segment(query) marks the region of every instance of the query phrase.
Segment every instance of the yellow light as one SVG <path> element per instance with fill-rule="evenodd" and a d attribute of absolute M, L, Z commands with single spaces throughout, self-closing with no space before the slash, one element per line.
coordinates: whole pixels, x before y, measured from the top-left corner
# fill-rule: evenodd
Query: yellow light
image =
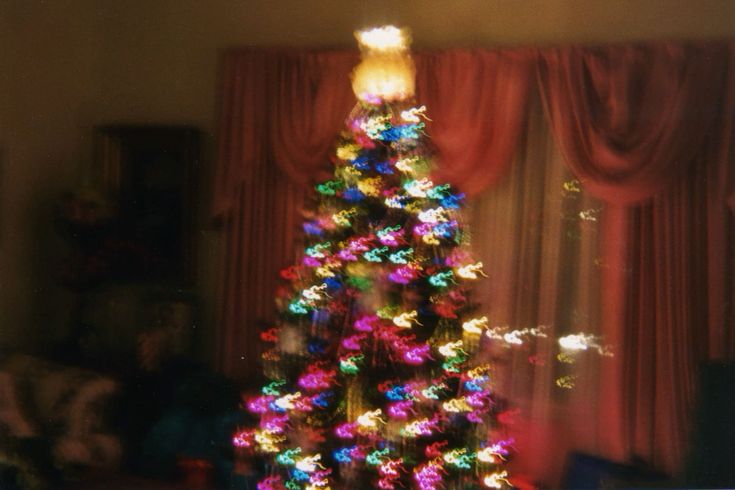
<path fill-rule="evenodd" d="M 499 452 L 501 448 L 496 443 L 481 450 L 477 454 L 477 460 L 481 462 L 486 463 L 492 464 L 497 463 L 499 459 L 504 461 L 505 460 Z"/>
<path fill-rule="evenodd" d="M 361 415 L 357 418 L 357 422 L 360 427 L 365 430 L 371 431 L 377 429 L 379 422 L 383 422 L 380 417 L 382 414 L 382 409 L 377 409 L 375 410 L 366 412 Z"/>
<path fill-rule="evenodd" d="M 415 320 L 417 316 L 417 312 L 415 310 L 410 312 L 399 315 L 393 318 L 393 323 L 397 326 L 401 328 L 412 328 L 411 322 Z"/>
<path fill-rule="evenodd" d="M 455 413 L 465 412 L 469 412 L 474 409 L 469 405 L 464 397 L 449 400 L 441 405 L 445 411 Z"/>
<path fill-rule="evenodd" d="M 358 155 L 361 148 L 358 144 L 346 144 L 338 147 L 336 151 L 337 157 L 343 160 L 351 160 L 356 159 Z"/>
<path fill-rule="evenodd" d="M 301 397 L 301 393 L 299 392 L 293 393 L 295 394 L 286 395 L 275 400 L 274 403 L 277 406 L 282 409 L 287 410 L 293 409 L 295 405 L 293 402 Z"/>
<path fill-rule="evenodd" d="M 581 351 L 591 349 L 596 350 L 601 356 L 613 356 L 613 355 L 608 346 L 601 345 L 596 337 L 590 334 L 578 333 L 580 334 L 572 334 L 559 338 L 558 342 L 562 349 L 569 351 Z"/>
<path fill-rule="evenodd" d="M 419 160 L 419 157 L 415 156 L 413 157 L 409 157 L 398 160 L 395 165 L 397 169 L 404 173 L 411 175 L 415 174 L 415 170 L 413 166 L 417 164 Z"/>
<path fill-rule="evenodd" d="M 367 196 L 374 197 L 379 196 L 381 190 L 382 184 L 382 180 L 377 177 L 373 178 L 367 178 L 362 180 L 358 182 L 358 188 L 361 192 Z"/>
<path fill-rule="evenodd" d="M 403 432 L 409 437 L 417 437 L 425 433 L 425 429 L 430 423 L 429 418 L 422 418 L 409 423 L 403 428 Z"/>
<path fill-rule="evenodd" d="M 463 330 L 468 333 L 478 335 L 482 334 L 483 328 L 487 327 L 488 320 L 486 316 L 484 316 L 478 319 L 474 319 L 467 321 L 463 323 Z"/>
<path fill-rule="evenodd" d="M 420 122 L 420 117 L 425 117 L 426 106 L 423 105 L 417 108 L 412 108 L 401 112 L 401 117 L 404 121 L 416 123 Z"/>
<path fill-rule="evenodd" d="M 503 471 L 494 473 L 493 473 L 484 477 L 483 482 L 486 487 L 492 488 L 501 489 L 504 483 L 510 486 L 510 482 L 505 478 L 509 475 L 507 471 Z"/>
<path fill-rule="evenodd" d="M 330 265 L 328 266 L 324 266 L 316 268 L 315 271 L 316 275 L 321 278 L 333 277 L 336 275 L 335 274 L 332 269 L 338 268 L 334 265 Z"/>
<path fill-rule="evenodd" d="M 427 192 L 434 186 L 433 182 L 428 179 L 422 179 L 420 180 L 415 180 L 408 183 L 404 186 L 407 192 L 410 196 L 419 198 L 423 198 L 427 196 Z"/>
<path fill-rule="evenodd" d="M 419 221 L 426 223 L 435 224 L 441 222 L 445 222 L 449 221 L 446 209 L 439 207 L 432 209 L 428 209 L 418 214 Z"/>
<path fill-rule="evenodd" d="M 406 49 L 409 41 L 406 31 L 393 26 L 389 25 L 387 26 L 379 27 L 356 32 L 356 37 L 361 46 L 367 48 L 381 51 L 402 50 Z"/>
<path fill-rule="evenodd" d="M 277 444 L 286 440 L 286 436 L 279 435 L 271 431 L 264 430 L 260 430 L 255 432 L 254 438 L 259 447 L 262 452 L 274 453 L 281 451 L 277 446 Z"/>
<path fill-rule="evenodd" d="M 490 370 L 490 364 L 483 364 L 467 372 L 467 376 L 472 379 L 476 379 L 488 374 Z"/>
<path fill-rule="evenodd" d="M 306 473 L 311 473 L 317 470 L 317 468 L 324 468 L 319 462 L 321 458 L 321 454 L 315 454 L 317 455 L 302 458 L 296 462 L 295 467 L 300 470 Z"/>
<path fill-rule="evenodd" d="M 450 358 L 457 357 L 462 350 L 461 348 L 463 344 L 462 340 L 459 340 L 455 342 L 450 342 L 439 347 L 438 349 L 440 353 L 445 357 Z"/>
<path fill-rule="evenodd" d="M 313 286 L 303 291 L 302 292 L 302 297 L 307 300 L 313 301 L 317 301 L 322 299 L 326 294 L 327 284 L 322 284 L 318 286 Z"/>
<path fill-rule="evenodd" d="M 304 490 L 330 490 L 331 487 L 328 486 L 328 479 L 324 479 L 318 480 L 314 482 L 307 485 Z"/>
<path fill-rule="evenodd" d="M 384 26 L 355 33 L 362 53 L 362 60 L 353 72 L 352 79 L 353 91 L 360 100 L 371 103 L 379 103 L 383 101 L 391 101 L 404 100 L 413 96 L 415 89 L 415 67 L 408 50 L 410 39 L 407 31 L 393 26 Z"/>
<path fill-rule="evenodd" d="M 483 264 L 482 262 L 478 262 L 475 264 L 471 264 L 461 267 L 457 269 L 457 275 L 463 278 L 468 279 L 476 279 L 478 278 L 477 274 L 485 275 L 482 270 Z"/>
<path fill-rule="evenodd" d="M 432 234 L 427 234 L 422 237 L 422 241 L 428 245 L 439 245 L 440 243 L 436 236 Z"/>

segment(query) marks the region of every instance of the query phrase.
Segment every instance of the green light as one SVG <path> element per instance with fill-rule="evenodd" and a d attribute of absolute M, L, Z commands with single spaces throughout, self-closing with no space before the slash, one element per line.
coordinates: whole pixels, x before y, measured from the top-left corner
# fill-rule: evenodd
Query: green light
<path fill-rule="evenodd" d="M 266 395 L 281 396 L 280 390 L 277 388 L 286 384 L 286 380 L 277 380 L 270 383 L 262 388 L 262 393 Z"/>
<path fill-rule="evenodd" d="M 348 284 L 362 291 L 366 291 L 372 287 L 372 281 L 365 277 L 354 276 L 347 279 Z"/>
<path fill-rule="evenodd" d="M 367 455 L 366 459 L 366 463 L 369 465 L 376 466 L 382 463 L 381 458 L 388 455 L 390 452 L 390 448 L 386 448 L 382 450 L 377 450 Z"/>
<path fill-rule="evenodd" d="M 328 181 L 321 184 L 315 186 L 316 189 L 320 194 L 333 196 L 336 195 L 336 191 L 341 189 L 344 184 L 340 181 Z"/>
<path fill-rule="evenodd" d="M 446 271 L 442 272 L 436 274 L 429 277 L 429 283 L 436 287 L 448 287 L 448 282 L 453 276 L 453 271 Z"/>
<path fill-rule="evenodd" d="M 295 460 L 293 457 L 301 453 L 301 448 L 295 448 L 293 449 L 289 449 L 280 454 L 276 456 L 276 462 L 283 465 L 295 465 Z"/>
<path fill-rule="evenodd" d="M 412 248 L 407 249 L 403 250 L 390 254 L 389 259 L 392 262 L 398 264 L 407 264 L 407 258 L 414 253 Z"/>
<path fill-rule="evenodd" d="M 433 199 L 442 199 L 450 194 L 450 184 L 443 184 L 445 185 L 440 185 L 433 188 L 427 191 L 427 196 Z"/>
<path fill-rule="evenodd" d="M 365 259 L 371 262 L 382 262 L 382 258 L 378 254 L 383 254 L 388 251 L 388 247 L 383 247 L 379 248 L 376 248 L 364 253 L 363 255 Z"/>

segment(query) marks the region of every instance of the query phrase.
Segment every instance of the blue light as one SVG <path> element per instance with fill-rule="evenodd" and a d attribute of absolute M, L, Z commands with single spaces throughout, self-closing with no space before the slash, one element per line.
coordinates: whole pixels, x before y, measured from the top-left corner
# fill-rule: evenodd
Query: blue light
<path fill-rule="evenodd" d="M 308 481 L 310 478 L 308 474 L 298 469 L 293 469 L 291 473 L 292 478 L 297 480 L 300 481 Z"/>
<path fill-rule="evenodd" d="M 329 277 L 324 279 L 324 284 L 326 284 L 329 291 L 334 291 L 341 288 L 342 284 L 340 280 L 336 277 Z"/>
<path fill-rule="evenodd" d="M 385 175 L 392 175 L 394 172 L 390 162 L 386 161 L 382 162 L 379 162 L 374 165 L 375 170 L 379 173 Z"/>
<path fill-rule="evenodd" d="M 312 403 L 317 406 L 321 408 L 326 408 L 329 404 L 329 400 L 332 396 L 332 391 L 328 391 L 318 395 L 318 396 L 314 398 Z"/>
<path fill-rule="evenodd" d="M 363 200 L 365 196 L 360 190 L 355 187 L 351 187 L 347 189 L 341 194 L 344 200 L 351 202 L 357 202 Z"/>
<path fill-rule="evenodd" d="M 465 388 L 470 391 L 476 392 L 483 391 L 483 388 L 477 384 L 473 381 L 466 381 L 465 384 Z"/>
<path fill-rule="evenodd" d="M 275 402 L 270 402 L 268 405 L 269 409 L 272 411 L 280 413 L 284 413 L 286 412 L 286 408 L 282 408 L 275 404 Z"/>
<path fill-rule="evenodd" d="M 329 343 L 321 339 L 315 339 L 308 342 L 307 348 L 308 352 L 313 355 L 321 355 L 325 353 Z"/>
<path fill-rule="evenodd" d="M 386 392 L 386 397 L 389 399 L 394 401 L 403 400 L 405 395 L 405 390 L 400 386 L 395 386 Z"/>
<path fill-rule="evenodd" d="M 460 194 L 445 196 L 440 202 L 442 207 L 450 209 L 458 209 L 465 197 L 465 193 L 458 193 Z"/>
<path fill-rule="evenodd" d="M 357 169 L 362 171 L 367 170 L 369 170 L 370 166 L 369 160 L 367 156 L 363 155 L 351 161 L 351 164 Z"/>
<path fill-rule="evenodd" d="M 420 135 L 419 131 L 425 126 L 424 123 L 419 123 L 415 124 L 411 124 L 392 127 L 382 132 L 378 135 L 377 139 L 385 141 L 396 141 L 402 139 L 418 139 Z"/>
<path fill-rule="evenodd" d="M 333 456 L 336 461 L 340 463 L 350 463 L 352 460 L 350 453 L 351 453 L 351 448 L 346 447 L 341 449 L 333 451 Z"/>
<path fill-rule="evenodd" d="M 311 221 L 312 222 L 305 222 L 303 225 L 303 229 L 306 234 L 315 236 L 319 236 L 323 235 L 323 231 L 321 227 L 315 222 Z"/>

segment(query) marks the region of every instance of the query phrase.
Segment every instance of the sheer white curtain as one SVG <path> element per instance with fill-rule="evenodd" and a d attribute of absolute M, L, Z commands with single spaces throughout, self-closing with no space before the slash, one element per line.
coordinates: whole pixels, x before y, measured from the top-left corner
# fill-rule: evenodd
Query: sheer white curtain
<path fill-rule="evenodd" d="M 598 222 L 603 204 L 585 195 L 581 186 L 568 172 L 553 141 L 539 103 L 534 103 L 516 160 L 500 183 L 471 201 L 467 219 L 472 248 L 477 259 L 482 260 L 488 277 L 475 290 L 473 299 L 480 303 L 480 311 L 488 316 L 490 325 L 506 325 L 514 329 L 547 325 L 549 337 L 510 349 L 498 348 L 492 351 L 499 364 L 496 374 L 497 388 L 518 411 L 512 431 L 516 438 L 519 453 L 514 464 L 514 471 L 546 484 L 558 485 L 569 449 L 596 453 L 597 435 L 596 413 L 598 366 L 606 360 L 590 354 L 580 355 L 574 364 L 561 363 L 554 357 L 558 351 L 554 338 L 567 333 L 600 331 L 600 269 L 606 265 L 599 258 Z M 564 389 L 556 385 L 555 379 L 576 374 L 573 389 Z"/>

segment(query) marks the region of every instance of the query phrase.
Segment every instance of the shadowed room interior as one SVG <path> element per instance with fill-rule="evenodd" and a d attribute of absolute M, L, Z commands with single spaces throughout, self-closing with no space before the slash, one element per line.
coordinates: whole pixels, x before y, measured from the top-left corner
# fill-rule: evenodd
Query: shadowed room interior
<path fill-rule="evenodd" d="M 0 0 L 0 489 L 254 488 L 262 467 L 234 451 L 230 439 L 238 427 L 253 421 L 242 409 L 241 393 L 253 394 L 262 380 L 262 331 L 274 324 L 280 272 L 303 254 L 301 222 L 315 182 L 330 172 L 330 150 L 355 101 L 348 77 L 359 59 L 353 31 L 387 23 L 410 28 L 415 53 L 417 102 L 427 106 L 427 132 L 436 145 L 441 174 L 468 194 L 464 221 L 471 250 L 488 274 L 472 295 L 494 325 L 550 328 L 554 337 L 585 330 L 603 341 L 613 355 L 588 355 L 573 365 L 560 362 L 545 344 L 504 351 L 497 383 L 515 408 L 506 418 L 518 450 L 509 466 L 517 488 L 729 488 L 735 483 L 726 455 L 733 450 L 735 287 L 735 3 L 730 1 L 480 0 L 437 1 L 235 0 L 192 1 Z"/>

